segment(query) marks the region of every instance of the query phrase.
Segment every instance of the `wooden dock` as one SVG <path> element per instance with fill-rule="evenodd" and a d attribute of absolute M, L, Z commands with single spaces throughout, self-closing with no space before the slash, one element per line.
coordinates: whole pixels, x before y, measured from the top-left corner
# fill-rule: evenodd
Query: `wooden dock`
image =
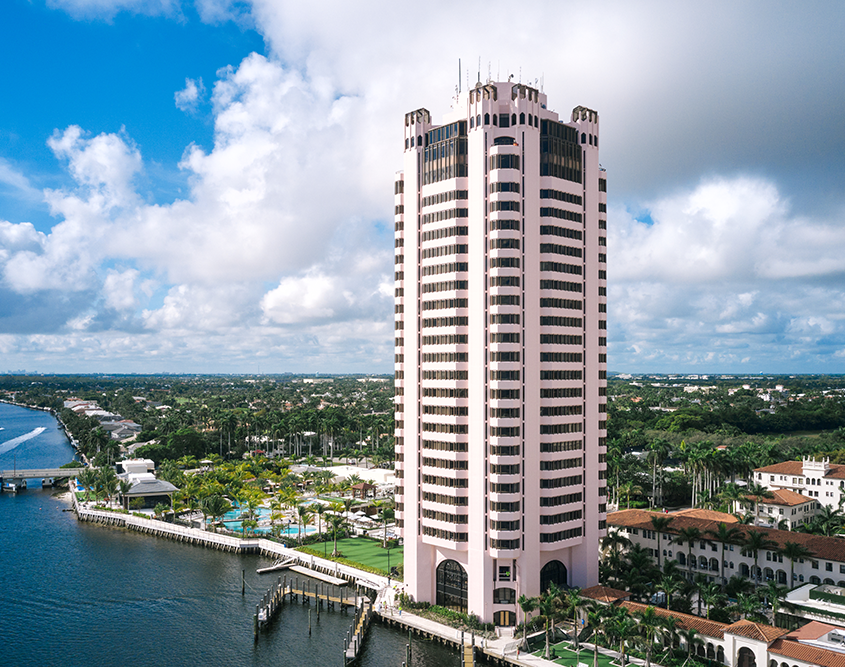
<path fill-rule="evenodd" d="M 342 612 L 351 607 L 359 608 L 365 599 L 347 587 L 318 581 L 312 581 L 306 578 L 301 579 L 292 577 L 288 579 L 286 575 L 279 578 L 268 590 L 257 605 L 254 617 L 254 630 L 255 640 L 258 640 L 259 631 L 268 625 L 285 602 L 293 603 L 301 600 L 302 604 L 309 604 L 314 601 L 317 611 L 318 618 L 323 607 L 332 610 L 339 608 Z"/>
<path fill-rule="evenodd" d="M 348 665 L 356 660 L 363 645 L 364 638 L 373 614 L 373 609 L 371 601 L 367 598 L 363 598 L 360 603 L 356 608 L 356 612 L 355 619 L 346 637 L 344 648 L 344 664 Z"/>

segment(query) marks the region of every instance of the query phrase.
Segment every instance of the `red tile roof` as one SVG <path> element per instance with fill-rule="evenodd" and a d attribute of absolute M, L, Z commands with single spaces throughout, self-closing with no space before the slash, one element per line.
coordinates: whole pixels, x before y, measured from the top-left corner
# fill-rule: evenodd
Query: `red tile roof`
<path fill-rule="evenodd" d="M 789 632 L 789 630 L 775 627 L 746 620 L 740 620 L 724 629 L 724 632 L 769 643 Z"/>
<path fill-rule="evenodd" d="M 780 505 L 790 507 L 797 506 L 809 502 L 813 502 L 814 499 L 795 492 L 788 489 L 769 489 L 774 496 L 771 498 L 761 498 L 759 502 L 763 504 Z M 757 496 L 746 496 L 746 499 L 752 502 L 757 502 Z"/>
<path fill-rule="evenodd" d="M 603 602 L 610 603 L 616 602 L 620 600 L 626 599 L 631 595 L 628 592 L 621 590 L 599 585 L 580 590 L 581 596 Z"/>
<path fill-rule="evenodd" d="M 682 516 L 727 523 L 727 524 L 740 522 L 734 515 L 707 509 L 699 508 L 690 508 L 671 513 L 670 516 L 675 517 Z"/>
<path fill-rule="evenodd" d="M 784 531 L 775 529 L 740 524 L 735 526 L 744 534 L 751 532 L 763 533 L 767 538 L 775 543 L 775 549 L 781 549 L 788 542 L 798 543 L 808 549 L 815 558 L 845 563 L 845 537 L 827 537 L 792 531 Z M 654 516 L 662 516 L 658 513 L 632 509 L 610 513 L 607 517 L 608 526 L 654 530 L 650 518 Z M 696 527 L 703 532 L 718 530 L 719 522 L 674 514 L 670 516 L 674 519 L 665 531 L 676 535 L 681 528 Z"/>
<path fill-rule="evenodd" d="M 779 638 L 768 648 L 769 654 L 779 655 L 805 662 L 822 667 L 845 667 L 845 655 L 834 651 L 808 646 L 795 641 L 791 641 L 784 638 Z"/>
<path fill-rule="evenodd" d="M 803 463 L 800 461 L 785 461 L 779 463 L 755 469 L 753 472 L 789 475 L 803 475 Z"/>
<path fill-rule="evenodd" d="M 727 624 L 709 620 L 701 617 L 667 610 L 656 606 L 654 610 L 657 615 L 666 618 L 674 618 L 676 622 L 676 629 L 686 629 L 693 628 L 700 634 L 717 639 L 722 640 L 724 631 L 729 627 Z M 632 614 L 644 612 L 648 607 L 648 605 L 627 601 L 622 601 L 619 606 L 626 608 Z"/>

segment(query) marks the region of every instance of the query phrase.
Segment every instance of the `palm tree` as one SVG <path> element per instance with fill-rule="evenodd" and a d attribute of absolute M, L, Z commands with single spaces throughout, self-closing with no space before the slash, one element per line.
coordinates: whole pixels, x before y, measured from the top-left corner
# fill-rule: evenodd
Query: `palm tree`
<path fill-rule="evenodd" d="M 709 530 L 705 532 L 712 536 L 717 543 L 721 543 L 719 548 L 720 554 L 719 564 L 720 570 L 720 575 L 723 585 L 727 583 L 724 571 L 725 555 L 724 551 L 728 545 L 740 544 L 742 537 L 742 533 L 740 529 L 732 527 L 728 528 L 724 522 L 720 522 L 716 530 Z"/>
<path fill-rule="evenodd" d="M 609 550 L 618 556 L 620 550 L 631 546 L 631 540 L 622 533 L 620 529 L 609 529 L 606 536 L 600 539 L 600 545 L 602 550 Z M 618 580 L 619 574 L 619 568 L 620 558 L 615 559 L 614 575 L 614 579 Z"/>
<path fill-rule="evenodd" d="M 675 576 L 669 575 L 664 575 L 656 585 L 657 590 L 666 593 L 666 605 L 667 609 L 671 609 L 671 595 L 679 591 L 683 585 Z"/>
<path fill-rule="evenodd" d="M 711 582 L 704 586 L 699 591 L 699 599 L 703 601 L 707 609 L 706 617 L 710 619 L 710 611 L 712 607 L 720 602 L 724 598 L 719 585 L 714 582 Z"/>
<path fill-rule="evenodd" d="M 692 570 L 692 551 L 695 542 L 701 538 L 702 534 L 699 528 L 695 527 L 686 527 L 680 529 L 675 539 L 676 544 L 680 545 L 687 544 L 687 566 L 691 574 Z"/>
<path fill-rule="evenodd" d="M 618 491 L 617 493 L 626 495 L 626 509 L 630 509 L 630 499 L 631 495 L 638 496 L 642 495 L 643 491 L 642 487 L 630 481 L 618 487 Z"/>
<path fill-rule="evenodd" d="M 794 564 L 796 560 L 804 559 L 809 557 L 811 553 L 807 548 L 800 544 L 791 541 L 787 541 L 779 552 L 781 554 L 790 560 L 790 575 L 789 588 L 793 588 L 794 576 Z"/>
<path fill-rule="evenodd" d="M 128 509 L 128 501 L 127 496 L 131 489 L 133 484 L 126 479 L 121 479 L 118 483 L 118 490 L 120 495 L 121 501 L 125 506 L 125 509 Z"/>
<path fill-rule="evenodd" d="M 327 510 L 326 506 L 319 502 L 315 502 L 313 505 L 313 513 L 317 516 L 318 522 L 318 533 L 321 539 L 324 543 L 324 554 L 325 556 L 326 544 L 325 537 L 322 532 L 322 516 Z"/>
<path fill-rule="evenodd" d="M 772 607 L 772 620 L 774 625 L 775 618 L 780 606 L 781 599 L 785 597 L 788 591 L 787 587 L 781 585 L 774 581 L 768 581 L 764 591 L 764 595 L 768 600 Z"/>
<path fill-rule="evenodd" d="M 345 523 L 344 518 L 340 515 L 335 514 L 328 517 L 328 522 L 331 526 L 333 531 L 333 549 L 332 556 L 337 557 L 339 554 L 337 547 L 337 535 L 338 529 L 342 527 Z"/>
<path fill-rule="evenodd" d="M 297 506 L 297 512 L 299 520 L 298 525 L 298 541 L 301 545 L 302 543 L 301 531 L 304 525 L 308 525 L 310 521 L 311 517 L 311 513 L 307 504 L 301 504 Z"/>
<path fill-rule="evenodd" d="M 593 667 L 598 667 L 598 642 L 599 630 L 604 627 L 604 622 L 608 613 L 608 608 L 603 605 L 599 605 L 594 603 L 588 608 L 587 615 L 587 626 L 593 630 L 593 642 L 594 648 Z"/>
<path fill-rule="evenodd" d="M 579 612 L 586 606 L 587 602 L 580 594 L 581 588 L 569 588 L 563 595 L 562 600 L 565 612 L 572 615 L 574 627 L 574 645 L 577 652 L 579 645 L 579 627 L 578 620 Z"/>
<path fill-rule="evenodd" d="M 639 632 L 642 638 L 642 643 L 645 650 L 646 658 L 646 667 L 651 667 L 651 657 L 657 635 L 664 626 L 663 618 L 657 614 L 653 606 L 648 606 L 643 612 L 639 612 L 635 615 Z"/>
<path fill-rule="evenodd" d="M 545 657 L 548 661 L 550 657 L 550 634 L 553 627 L 554 620 L 559 612 L 560 605 L 559 590 L 553 583 L 537 600 L 537 609 L 539 618 L 543 619 L 545 626 Z"/>
<path fill-rule="evenodd" d="M 687 658 L 684 663 L 685 665 L 692 660 L 692 653 L 697 645 L 703 645 L 703 639 L 698 635 L 698 631 L 693 628 L 679 630 L 679 633 L 687 648 Z"/>
<path fill-rule="evenodd" d="M 528 648 L 527 639 L 527 631 L 528 615 L 537 609 L 538 601 L 536 597 L 527 597 L 523 593 L 517 601 L 523 613 L 523 635 L 522 644 L 524 649 Z"/>
<path fill-rule="evenodd" d="M 661 536 L 663 531 L 667 530 L 673 519 L 672 517 L 663 515 L 652 515 L 650 518 L 652 525 L 657 534 L 657 567 L 660 568 L 661 544 Z"/>
<path fill-rule="evenodd" d="M 760 574 L 758 566 L 758 558 L 760 550 L 774 549 L 777 545 L 762 532 L 755 530 L 749 530 L 746 534 L 741 551 L 742 555 L 754 558 L 755 575 L 759 586 L 760 583 Z"/>
<path fill-rule="evenodd" d="M 230 502 L 221 495 L 212 495 L 212 496 L 205 497 L 201 503 L 204 513 L 212 517 L 212 528 L 214 529 L 215 520 L 224 516 L 232 507 Z"/>
<path fill-rule="evenodd" d="M 394 519 L 395 513 L 393 508 L 389 507 L 383 507 L 379 515 L 383 525 L 383 548 L 387 548 L 387 524 Z"/>
<path fill-rule="evenodd" d="M 637 628 L 637 623 L 627 612 L 624 608 L 619 608 L 622 613 L 617 614 L 611 621 L 609 625 L 609 630 L 613 636 L 617 638 L 619 642 L 620 666 L 625 667 L 626 661 L 626 649 L 631 641 Z"/>
<path fill-rule="evenodd" d="M 97 482 L 97 471 L 91 468 L 84 468 L 77 476 L 77 480 L 86 492 L 86 500 L 90 500 L 90 495 Z"/>

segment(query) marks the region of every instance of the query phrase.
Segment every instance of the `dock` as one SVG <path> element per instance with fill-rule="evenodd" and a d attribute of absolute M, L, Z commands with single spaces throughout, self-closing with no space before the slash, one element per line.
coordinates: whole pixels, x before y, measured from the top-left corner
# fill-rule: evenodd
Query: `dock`
<path fill-rule="evenodd" d="M 258 574 L 262 574 L 288 569 L 297 562 L 294 558 L 290 558 L 286 560 L 281 559 L 275 563 L 271 566 L 257 569 L 256 572 Z"/>
<path fill-rule="evenodd" d="M 299 574 L 310 577 L 335 586 L 345 586 L 349 583 L 347 580 L 327 574 L 302 566 L 296 565 L 290 567 L 290 570 Z"/>

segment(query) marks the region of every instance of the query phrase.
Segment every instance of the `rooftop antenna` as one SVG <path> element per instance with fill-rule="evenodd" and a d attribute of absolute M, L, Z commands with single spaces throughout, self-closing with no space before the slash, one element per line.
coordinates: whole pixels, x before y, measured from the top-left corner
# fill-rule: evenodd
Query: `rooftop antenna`
<path fill-rule="evenodd" d="M 487 83 L 490 83 L 492 79 L 492 62 L 488 60 L 488 74 Z"/>
<path fill-rule="evenodd" d="M 479 86 L 481 83 L 480 70 L 481 72 L 481 58 L 479 55 L 478 70 L 478 75 L 477 82 Z"/>
<path fill-rule="evenodd" d="M 499 81 L 501 80 L 500 71 L 500 60 L 497 60 L 497 81 Z"/>
<path fill-rule="evenodd" d="M 519 82 L 521 85 L 521 65 L 519 68 Z"/>
<path fill-rule="evenodd" d="M 458 92 L 460 95 L 461 89 L 461 72 L 462 74 L 461 67 L 461 60 L 459 57 L 458 70 Z"/>

